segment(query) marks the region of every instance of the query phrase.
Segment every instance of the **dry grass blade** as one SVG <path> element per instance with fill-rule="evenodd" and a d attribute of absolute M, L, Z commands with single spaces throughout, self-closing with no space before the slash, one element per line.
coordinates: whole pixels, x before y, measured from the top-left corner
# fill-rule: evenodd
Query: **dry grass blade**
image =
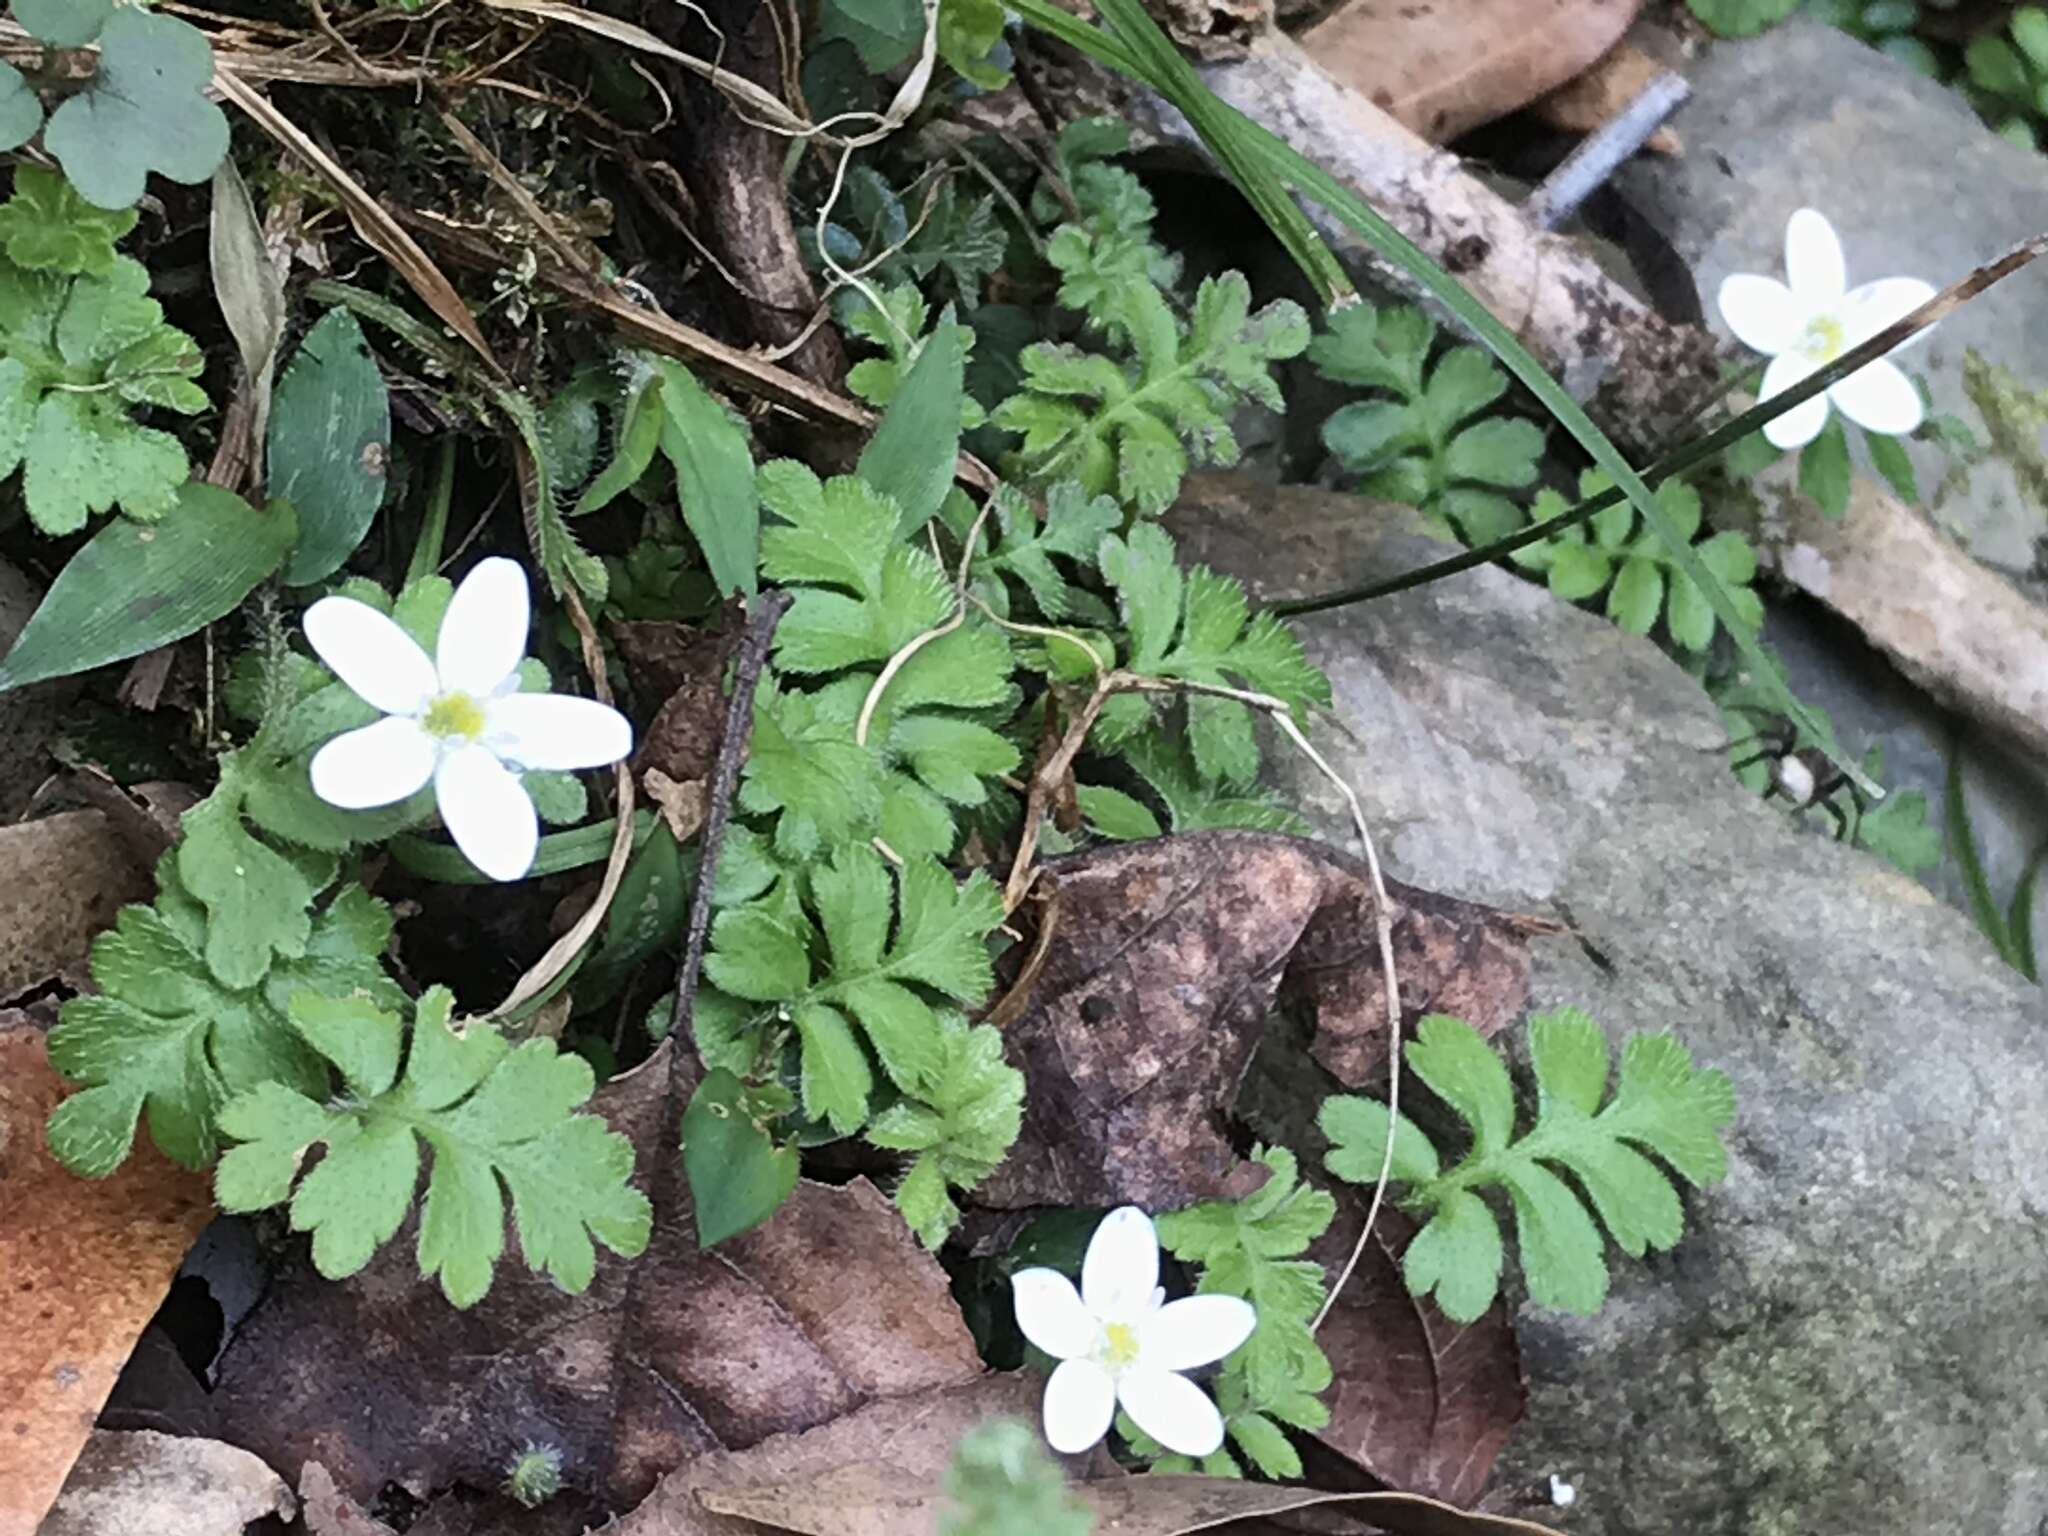
<path fill-rule="evenodd" d="M 597 895 L 569 931 L 562 935 L 523 975 L 490 1016 L 506 1019 L 548 990 L 590 942 L 609 910 L 632 853 L 635 791 L 633 776 L 626 762 L 622 762 L 614 769 L 617 828 Z M 585 666 L 600 702 L 612 703 L 607 668 L 599 636 L 573 583 L 563 588 L 562 599 L 577 633 Z M 521 474 L 522 489 L 532 483 L 532 476 Z"/>
<path fill-rule="evenodd" d="M 264 97 L 226 68 L 216 65 L 215 80 L 220 92 L 287 149 L 302 159 L 337 192 L 361 237 L 391 263 L 436 315 L 471 347 L 494 374 L 503 377 L 504 370 L 462 299 L 436 264 L 378 200 L 304 132 Z"/>
<path fill-rule="evenodd" d="M 758 114 L 759 126 L 800 138 L 815 137 L 820 130 L 792 112 L 782 101 L 752 81 L 670 45 L 637 25 L 553 0 L 481 0 L 489 9 L 552 21 L 580 29 L 620 45 L 665 60 L 702 77 L 730 99 Z"/>

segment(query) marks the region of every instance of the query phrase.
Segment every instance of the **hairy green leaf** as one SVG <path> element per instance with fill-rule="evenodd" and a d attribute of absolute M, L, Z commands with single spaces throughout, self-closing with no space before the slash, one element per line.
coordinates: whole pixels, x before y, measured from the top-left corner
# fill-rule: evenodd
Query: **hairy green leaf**
<path fill-rule="evenodd" d="M 661 444 L 675 470 L 678 496 L 684 519 L 702 549 L 713 578 L 722 593 L 755 595 L 760 555 L 760 497 L 756 487 L 754 462 L 745 430 L 728 408 L 709 394 L 684 365 L 662 358 L 656 363 L 666 415 L 661 425 Z"/>

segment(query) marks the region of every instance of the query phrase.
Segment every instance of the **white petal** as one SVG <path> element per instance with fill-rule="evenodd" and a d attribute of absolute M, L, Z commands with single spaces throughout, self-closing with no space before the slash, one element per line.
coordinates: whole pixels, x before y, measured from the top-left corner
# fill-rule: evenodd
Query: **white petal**
<path fill-rule="evenodd" d="M 1868 339 L 1933 298 L 1937 291 L 1932 284 L 1911 277 L 1894 277 L 1861 285 L 1846 296 L 1840 310 L 1845 336 L 1845 346 L 1852 347 Z M 1930 326 L 1920 331 L 1893 350 L 1898 351 L 1925 338 L 1935 328 Z"/>
<path fill-rule="evenodd" d="M 1145 1433 L 1171 1451 L 1191 1457 L 1202 1457 L 1212 1454 L 1222 1446 L 1224 1428 L 1220 1414 L 1208 1395 L 1190 1379 L 1170 1371 L 1141 1368 L 1125 1372 L 1116 1382 L 1116 1394 L 1123 1408 Z"/>
<path fill-rule="evenodd" d="M 1788 222 L 1786 237 L 1786 261 L 1788 284 L 1803 306 L 1810 308 L 1832 307 L 1846 292 L 1846 266 L 1840 242 L 1828 219 L 1811 208 L 1797 210 Z"/>
<path fill-rule="evenodd" d="M 347 811 L 396 804 L 421 789 L 433 774 L 436 752 L 434 743 L 412 718 L 393 716 L 336 737 L 320 748 L 309 765 L 312 790 L 322 800 Z"/>
<path fill-rule="evenodd" d="M 1217 1295 L 1198 1295 L 1179 1299 L 1143 1319 L 1139 1326 L 1140 1349 L 1139 1360 L 1142 1368 L 1172 1371 L 1190 1370 L 1225 1358 L 1249 1338 L 1258 1321 L 1253 1305 L 1239 1298 Z"/>
<path fill-rule="evenodd" d="M 409 714 L 419 711 L 436 690 L 434 667 L 420 646 L 388 617 L 360 601 L 327 596 L 307 609 L 303 622 L 308 641 L 321 660 L 356 694 L 385 714 Z"/>
<path fill-rule="evenodd" d="M 479 870 L 496 881 L 521 879 L 531 867 L 538 842 L 537 813 L 520 781 L 487 748 L 471 744 L 444 757 L 434 776 L 438 811 L 460 850 Z"/>
<path fill-rule="evenodd" d="M 481 698 L 490 695 L 509 679 L 525 655 L 530 619 L 530 599 L 525 571 L 514 561 L 495 556 L 479 563 L 457 588 L 447 610 L 437 641 L 436 664 L 442 689 Z"/>
<path fill-rule="evenodd" d="M 1135 1322 L 1150 1309 L 1160 1273 L 1156 1234 L 1150 1217 L 1137 1207 L 1124 1207 L 1110 1213 L 1094 1232 L 1083 1261 L 1081 1294 L 1089 1311 L 1104 1322 Z"/>
<path fill-rule="evenodd" d="M 1919 426 L 1925 413 L 1921 396 L 1907 376 L 1891 363 L 1880 359 L 1831 386 L 1828 393 L 1834 405 L 1865 431 L 1896 436 L 1912 432 Z"/>
<path fill-rule="evenodd" d="M 1117 1399 L 1116 1386 L 1108 1372 L 1094 1361 L 1077 1359 L 1062 1362 L 1048 1379 L 1043 1399 L 1043 1419 L 1046 1436 L 1053 1449 L 1062 1454 L 1074 1454 L 1091 1448 L 1105 1436 L 1113 1419 Z"/>
<path fill-rule="evenodd" d="M 1095 1348 L 1101 1331 L 1096 1320 L 1088 1311 L 1070 1279 L 1055 1270 L 1040 1267 L 1016 1272 L 1012 1277 L 1014 1311 L 1020 1330 L 1028 1341 L 1057 1360 L 1064 1361 L 1089 1355 Z"/>
<path fill-rule="evenodd" d="M 567 695 L 513 693 L 489 701 L 485 741 L 501 758 L 524 769 L 553 771 L 595 768 L 615 763 L 629 755 L 633 744 L 632 726 L 620 712 L 596 701 Z"/>
<path fill-rule="evenodd" d="M 1766 424 L 1764 431 L 1767 440 L 1781 449 L 1800 448 L 1820 434 L 1828 414 L 1828 396 L 1824 391 Z M 1802 381 L 1816 371 L 1816 365 L 1799 352 L 1786 352 L 1772 359 L 1764 374 L 1759 393 L 1759 401 L 1767 401 Z"/>
<path fill-rule="evenodd" d="M 1722 281 L 1717 302 L 1722 317 L 1741 344 L 1770 357 L 1787 350 L 1798 340 L 1808 316 L 1789 287 L 1773 278 L 1751 274 L 1734 274 Z"/>

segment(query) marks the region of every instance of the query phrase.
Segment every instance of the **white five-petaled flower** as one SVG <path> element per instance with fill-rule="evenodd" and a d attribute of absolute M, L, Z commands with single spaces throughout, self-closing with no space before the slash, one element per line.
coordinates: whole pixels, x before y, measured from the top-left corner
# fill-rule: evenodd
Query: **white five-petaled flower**
<path fill-rule="evenodd" d="M 517 691 L 531 616 L 525 571 L 511 559 L 489 558 L 478 564 L 457 588 L 446 612 L 432 659 L 395 621 L 362 602 L 330 596 L 313 604 L 303 618 L 307 638 L 322 661 L 352 690 L 386 718 L 336 737 L 317 751 L 309 768 L 313 790 L 322 800 L 344 809 L 366 809 L 402 801 L 432 781 L 440 815 L 464 855 L 493 880 L 517 880 L 531 868 L 538 842 L 537 814 L 519 772 L 587 769 L 615 763 L 632 751 L 632 726 L 618 711 L 590 699 Z"/>
<path fill-rule="evenodd" d="M 1920 306 L 1937 292 L 1931 284 L 1911 277 L 1883 278 L 1849 290 L 1842 247 L 1828 219 L 1813 209 L 1800 209 L 1791 216 L 1786 231 L 1786 282 L 1757 274 L 1734 274 L 1722 281 L 1717 302 L 1724 320 L 1742 343 L 1770 358 L 1758 393 L 1762 402 L 1784 392 Z M 1769 441 L 1783 449 L 1798 448 L 1813 440 L 1824 428 L 1831 403 L 1865 431 L 1889 435 L 1909 434 L 1921 424 L 1925 408 L 1917 389 L 1899 368 L 1881 358 L 1829 386 L 1827 390 L 1770 421 L 1763 430 Z"/>
<path fill-rule="evenodd" d="M 1061 1273 L 1044 1267 L 1021 1270 L 1012 1277 L 1015 1314 L 1025 1338 L 1060 1362 L 1048 1381 L 1043 1401 L 1044 1428 L 1051 1447 L 1064 1454 L 1087 1450 L 1106 1435 L 1119 1403 L 1142 1431 L 1174 1453 L 1203 1457 L 1221 1448 L 1224 1424 L 1216 1407 L 1204 1390 L 1182 1373 L 1224 1358 L 1246 1341 L 1257 1323 L 1254 1307 L 1239 1298 L 1201 1294 L 1162 1304 L 1157 1238 L 1150 1217 L 1133 1206 L 1111 1212 L 1093 1234 L 1083 1262 L 1080 1290 Z"/>

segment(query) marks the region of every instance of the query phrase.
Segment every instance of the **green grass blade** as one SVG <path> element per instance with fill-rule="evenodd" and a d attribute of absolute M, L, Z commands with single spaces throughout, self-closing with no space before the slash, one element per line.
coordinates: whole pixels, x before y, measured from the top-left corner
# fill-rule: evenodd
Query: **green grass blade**
<path fill-rule="evenodd" d="M 1950 751 L 1946 779 L 1945 808 L 1950 848 L 1958 863 L 1974 920 L 2005 961 L 2020 969 L 2006 919 L 1989 884 L 1968 810 L 1961 748 L 1958 742 Z"/>
<path fill-rule="evenodd" d="M 1673 525 L 1641 477 L 1584 411 L 1515 338 L 1514 334 L 1425 253 L 1343 183 L 1216 96 L 1192 73 L 1161 69 L 1151 37 L 1170 49 L 1171 45 L 1133 0 L 1106 0 L 1104 11 L 1119 20 L 1115 38 L 1058 10 L 1049 0 L 1013 0 L 1013 7 L 1024 20 L 1154 89 L 1182 113 L 1261 211 L 1290 186 L 1321 205 L 1451 313 L 1485 345 L 1575 439 L 1656 532 L 1677 567 L 1695 583 L 1780 710 L 1819 740 L 1827 740 L 1813 714 L 1792 694 L 1779 669 L 1734 606 L 1726 590 Z M 1828 747 L 1831 761 L 1868 794 L 1881 799 L 1883 792 L 1851 759 Z M 1143 47 L 1133 44 L 1134 35 L 1148 38 Z"/>
<path fill-rule="evenodd" d="M 1194 68 L 1152 20 L 1138 0 L 1099 0 L 1099 12 L 1135 58 L 1143 61 L 1145 79 L 1157 82 L 1159 93 L 1178 106 L 1312 284 L 1325 307 L 1356 292 L 1347 274 L 1281 179 L 1262 173 L 1237 127 L 1237 114 L 1206 88 Z"/>
<path fill-rule="evenodd" d="M 2007 930 L 2012 942 L 2012 958 L 2018 969 L 2032 981 L 2040 982 L 2034 935 L 2033 895 L 2037 878 L 2048 859 L 2048 841 L 2034 849 L 2022 871 L 2007 915 Z"/>

